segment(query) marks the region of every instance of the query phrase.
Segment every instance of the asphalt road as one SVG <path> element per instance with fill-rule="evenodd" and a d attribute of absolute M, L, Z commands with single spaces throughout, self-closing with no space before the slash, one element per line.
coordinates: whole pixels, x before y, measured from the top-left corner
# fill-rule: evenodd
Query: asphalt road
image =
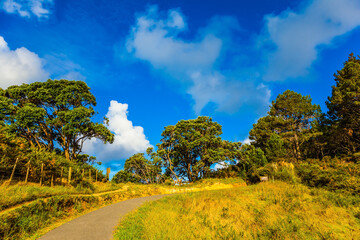
<path fill-rule="evenodd" d="M 57 228 L 49 232 L 40 238 L 40 240 L 108 240 L 112 239 L 115 228 L 119 223 L 120 220 L 128 213 L 133 210 L 137 208 L 145 202 L 150 201 L 157 200 L 167 195 L 157 195 L 153 196 L 139 198 L 126 200 L 121 202 L 104 207 L 84 215 L 69 222 L 64 224 Z"/>

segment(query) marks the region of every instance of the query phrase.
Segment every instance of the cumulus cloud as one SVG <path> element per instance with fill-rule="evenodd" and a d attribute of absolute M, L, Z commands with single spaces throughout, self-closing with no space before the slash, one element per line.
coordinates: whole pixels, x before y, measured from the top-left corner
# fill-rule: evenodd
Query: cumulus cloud
<path fill-rule="evenodd" d="M 346 34 L 360 25 L 360 1 L 356 0 L 314 0 L 306 2 L 309 3 L 296 11 L 289 9 L 276 16 L 274 15 L 269 15 L 265 17 L 266 23 L 265 30 L 268 40 L 274 44 L 276 49 L 268 55 L 268 69 L 264 77 L 267 80 L 285 80 L 288 78 L 294 78 L 306 75 L 312 64 L 317 58 L 319 54 L 319 47 L 332 45 L 334 38 Z M 262 34 L 260 37 L 265 38 Z"/>
<path fill-rule="evenodd" d="M 147 148 L 151 146 L 144 133 L 144 129 L 139 126 L 133 126 L 133 124 L 128 118 L 128 104 L 123 104 L 113 100 L 110 102 L 110 106 L 106 116 L 109 120 L 109 130 L 113 132 L 115 136 L 114 144 L 103 144 L 100 140 L 94 139 L 87 142 L 84 147 L 84 152 L 91 155 L 95 155 L 99 161 L 104 162 L 108 162 L 112 160 L 124 159 L 128 158 L 134 154 L 141 152 L 145 152 Z"/>
<path fill-rule="evenodd" d="M 36 54 L 23 47 L 19 48 L 15 50 L 11 50 L 8 45 L 4 38 L 0 36 L 0 88 L 6 88 L 12 85 L 18 85 L 24 83 L 29 83 L 37 81 L 44 81 L 49 77 L 49 73 L 43 69 L 43 60 Z"/>
<path fill-rule="evenodd" d="M 218 170 L 228 168 L 229 164 L 227 162 L 223 161 L 218 163 L 217 163 L 213 165 L 213 169 L 217 171 Z"/>
<path fill-rule="evenodd" d="M 6 0 L 2 2 L 2 8 L 8 13 L 13 14 L 17 14 L 22 17 L 25 17 L 30 18 L 31 16 L 35 16 L 38 18 L 47 18 L 50 14 L 51 13 L 49 9 L 53 6 L 53 0 Z"/>
<path fill-rule="evenodd" d="M 126 47 L 128 52 L 135 58 L 148 62 L 156 69 L 165 73 L 186 86 L 186 92 L 191 95 L 195 102 L 194 109 L 197 114 L 200 114 L 202 109 L 209 103 L 215 103 L 217 111 L 228 112 L 235 112 L 245 102 L 249 99 L 255 100 L 257 105 L 265 103 L 264 102 L 268 103 L 267 94 L 267 90 L 265 86 L 260 88 L 255 84 L 245 80 L 240 81 L 233 76 L 232 73 L 222 71 L 218 63 L 221 62 L 223 55 L 227 48 L 223 43 L 228 43 L 228 37 L 233 29 L 239 27 L 236 19 L 229 17 L 216 17 L 216 20 L 210 22 L 209 26 L 198 31 L 197 37 L 190 40 L 182 38 L 181 34 L 186 33 L 187 29 L 187 24 L 184 17 L 179 10 L 169 10 L 166 14 L 158 11 L 157 7 L 150 7 L 145 14 L 138 16 L 137 20 L 128 37 Z M 262 98 L 260 102 L 256 100 Z"/>

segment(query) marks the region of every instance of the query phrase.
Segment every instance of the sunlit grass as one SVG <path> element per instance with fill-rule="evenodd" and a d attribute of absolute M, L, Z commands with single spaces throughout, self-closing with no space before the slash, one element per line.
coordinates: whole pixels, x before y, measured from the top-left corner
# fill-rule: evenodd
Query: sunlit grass
<path fill-rule="evenodd" d="M 94 193 L 88 189 L 81 189 L 72 187 L 71 185 L 67 186 L 56 186 L 52 187 L 44 186 L 40 186 L 39 184 L 35 184 L 31 183 L 26 185 L 20 182 L 19 184 L 7 186 L 6 185 L 0 186 L 0 211 L 5 209 L 22 203 L 40 198 L 69 194 L 85 194 Z M 115 185 L 108 183 L 94 183 L 95 191 L 93 192 L 103 192 L 115 190 L 120 188 L 124 185 Z"/>
<path fill-rule="evenodd" d="M 170 197 L 154 202 L 145 205 L 135 212 L 129 215 L 120 225 L 114 239 L 360 239 L 360 197 L 348 196 L 317 189 L 310 189 L 301 185 L 292 185 L 281 182 L 275 182 L 231 189 L 183 194 Z"/>
<path fill-rule="evenodd" d="M 106 205 L 132 198 L 162 194 L 177 193 L 225 188 L 230 188 L 245 184 L 243 180 L 239 179 L 225 180 L 219 179 L 202 181 L 194 184 L 186 184 L 185 186 L 153 185 L 134 184 L 130 183 L 123 184 L 101 183 L 94 184 L 94 193 L 89 194 L 86 189 L 56 186 L 52 188 L 48 187 L 41 187 L 37 185 L 15 185 L 7 187 L 3 186 L 1 194 L 3 201 L 3 206 L 21 202 L 33 200 L 34 201 L 9 209 L 0 212 L 0 239 L 17 239 L 36 238 L 46 232 L 45 229 L 49 230 L 60 222 L 65 222 L 73 218 L 82 214 Z"/>

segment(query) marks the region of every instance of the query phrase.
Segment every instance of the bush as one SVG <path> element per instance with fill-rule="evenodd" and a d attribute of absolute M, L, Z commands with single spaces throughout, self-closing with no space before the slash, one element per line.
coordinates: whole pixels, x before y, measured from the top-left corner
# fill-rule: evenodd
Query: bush
<path fill-rule="evenodd" d="M 263 167 L 251 169 L 252 170 L 248 172 L 247 176 L 247 180 L 251 182 L 251 183 L 255 183 L 260 182 L 260 177 L 265 176 L 269 177 L 269 179 L 278 180 L 290 183 L 296 183 L 300 181 L 298 177 L 296 175 L 294 169 L 294 165 L 291 163 L 282 162 L 278 163 L 271 163 L 267 164 Z"/>
<path fill-rule="evenodd" d="M 92 183 L 87 180 L 82 180 L 76 179 L 75 181 L 71 182 L 71 185 L 76 188 L 77 191 L 82 192 L 89 192 L 93 193 L 95 191 L 95 187 Z"/>
<path fill-rule="evenodd" d="M 352 162 L 348 162 L 338 159 L 334 158 L 334 159 L 327 158 L 322 160 L 313 159 L 309 159 L 307 162 L 303 162 L 297 165 L 296 170 L 297 173 L 300 178 L 302 183 L 311 187 L 319 187 L 324 188 L 328 190 L 335 191 L 340 191 L 347 192 L 353 194 L 360 194 L 360 181 L 359 177 L 360 173 L 360 164 Z"/>

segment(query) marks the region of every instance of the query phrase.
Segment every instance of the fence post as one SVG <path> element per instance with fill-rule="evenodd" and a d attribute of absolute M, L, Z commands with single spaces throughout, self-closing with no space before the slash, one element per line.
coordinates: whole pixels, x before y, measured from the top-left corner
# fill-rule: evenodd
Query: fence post
<path fill-rule="evenodd" d="M 69 167 L 68 180 L 69 185 L 71 182 L 71 177 L 72 167 Z"/>
<path fill-rule="evenodd" d="M 43 176 L 43 172 L 44 164 L 43 162 L 41 166 L 41 170 L 40 183 L 40 187 L 42 184 Z"/>
<path fill-rule="evenodd" d="M 52 172 L 51 179 L 51 187 L 54 187 L 54 174 Z"/>
<path fill-rule="evenodd" d="M 13 178 L 15 172 L 16 166 L 18 162 L 18 158 L 17 157 L 13 168 L 12 173 L 10 177 L 9 184 L 10 184 Z"/>
<path fill-rule="evenodd" d="M 107 175 L 107 181 L 109 181 L 110 169 L 111 168 L 107 168 L 107 172 L 106 177 Z"/>
<path fill-rule="evenodd" d="M 30 168 L 30 159 L 29 162 L 27 164 L 27 169 L 25 181 L 25 183 L 26 185 L 28 181 L 28 177 Z"/>

